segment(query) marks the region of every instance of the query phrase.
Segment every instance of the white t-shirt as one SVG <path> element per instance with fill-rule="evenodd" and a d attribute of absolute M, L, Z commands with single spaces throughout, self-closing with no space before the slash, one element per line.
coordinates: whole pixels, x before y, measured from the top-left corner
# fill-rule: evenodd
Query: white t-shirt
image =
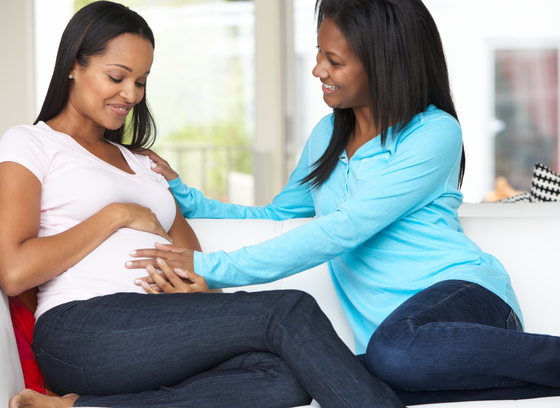
<path fill-rule="evenodd" d="M 135 174 L 129 174 L 103 161 L 89 152 L 68 135 L 53 130 L 42 121 L 33 126 L 19 126 L 9 129 L 0 141 L 0 162 L 9 161 L 19 163 L 31 171 L 42 183 L 40 229 L 39 237 L 53 236 L 75 226 L 111 203 L 135 203 L 151 208 L 166 231 L 170 229 L 176 213 L 175 203 L 164 178 L 151 170 L 149 157 L 135 154 L 117 144 L 128 164 Z M 145 293 L 142 287 L 134 285 L 134 279 L 148 274 L 144 269 L 125 269 L 125 262 L 131 259 L 129 252 L 134 249 L 153 248 L 155 242 L 168 243 L 165 239 L 157 235 L 122 227 L 78 263 L 56 277 L 39 286 L 37 317 L 51 308 L 70 301 L 87 299 L 97 296 L 123 292 Z"/>

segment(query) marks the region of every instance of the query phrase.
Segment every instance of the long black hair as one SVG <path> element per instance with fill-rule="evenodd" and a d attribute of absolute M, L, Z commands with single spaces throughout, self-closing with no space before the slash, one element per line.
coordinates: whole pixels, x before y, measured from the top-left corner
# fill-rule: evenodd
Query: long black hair
<path fill-rule="evenodd" d="M 86 68 L 92 56 L 102 55 L 105 51 L 109 41 L 125 33 L 135 34 L 150 41 L 155 48 L 155 41 L 152 31 L 144 19 L 135 12 L 120 4 L 108 1 L 98 1 L 85 6 L 76 13 L 68 24 L 62 36 L 58 51 L 54 70 L 44 103 L 35 123 L 42 121 L 47 121 L 59 115 L 68 103 L 70 86 L 69 75 L 75 63 Z M 116 143 L 123 144 L 127 140 L 127 147 L 132 150 L 149 147 L 154 143 L 156 131 L 155 123 L 146 101 L 146 93 L 143 99 L 134 106 L 129 126 L 126 121 L 119 129 L 113 130 L 106 129 L 104 135 L 106 139 Z M 131 127 L 130 131 L 127 126 Z"/>
<path fill-rule="evenodd" d="M 421 0 L 316 0 L 317 32 L 325 18 L 335 23 L 344 36 L 350 48 L 360 60 L 367 75 L 372 119 L 377 120 L 376 125 L 383 145 L 386 140 L 389 129 L 393 125 L 393 136 L 405 128 L 417 114 L 423 112 L 432 104 L 451 115 L 458 120 L 451 93 L 446 61 L 440 36 L 433 18 Z M 301 183 L 308 183 L 313 188 L 320 186 L 327 180 L 338 162 L 338 158 L 346 147 L 355 127 L 355 117 L 352 108 L 343 109 L 335 108 L 333 136 L 325 152 L 314 164 L 312 171 Z M 465 156 L 463 148 L 458 186 L 461 186 L 465 168 Z"/>

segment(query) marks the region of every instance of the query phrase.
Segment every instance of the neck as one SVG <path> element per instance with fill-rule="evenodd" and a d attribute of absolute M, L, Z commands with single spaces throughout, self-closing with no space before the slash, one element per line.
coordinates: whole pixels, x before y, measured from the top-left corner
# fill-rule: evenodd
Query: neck
<path fill-rule="evenodd" d="M 365 141 L 364 143 L 374 138 L 378 135 L 378 131 L 377 126 L 372 118 L 371 113 L 369 106 L 366 107 L 357 109 L 358 108 L 353 109 L 356 120 L 355 130 L 353 137 L 358 138 Z"/>
<path fill-rule="evenodd" d="M 346 147 L 346 152 L 349 159 L 351 158 L 358 149 L 366 143 L 378 136 L 377 127 L 372 119 L 369 107 L 362 109 L 353 109 L 356 120 L 354 132 L 351 136 Z"/>
<path fill-rule="evenodd" d="M 90 144 L 101 142 L 105 143 L 104 134 L 106 129 L 88 120 L 84 120 L 82 116 L 77 117 L 77 114 L 72 115 L 67 108 L 54 118 L 46 122 L 49 127 L 54 130 L 68 135 L 76 139 L 80 139 Z"/>

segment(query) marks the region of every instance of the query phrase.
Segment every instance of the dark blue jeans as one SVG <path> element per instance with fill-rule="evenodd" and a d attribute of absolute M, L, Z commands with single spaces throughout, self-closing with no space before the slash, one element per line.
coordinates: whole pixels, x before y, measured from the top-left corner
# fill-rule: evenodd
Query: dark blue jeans
<path fill-rule="evenodd" d="M 493 293 L 477 284 L 455 280 L 438 283 L 413 296 L 386 318 L 374 333 L 368 345 L 365 360 L 368 370 L 375 376 L 393 387 L 406 404 L 491 399 L 529 398 L 541 396 L 560 395 L 560 337 L 525 333 L 516 315 L 506 303 Z"/>
<path fill-rule="evenodd" d="M 52 309 L 38 319 L 34 334 L 34 347 L 38 362 L 48 384 L 57 394 L 76 393 L 80 395 L 74 406 L 127 407 L 245 407 L 288 407 L 307 404 L 314 398 L 324 407 L 405 407 L 390 388 L 373 377 L 337 336 L 329 321 L 312 297 L 300 291 L 273 291 L 260 293 L 143 295 L 123 293 L 68 303 Z"/>

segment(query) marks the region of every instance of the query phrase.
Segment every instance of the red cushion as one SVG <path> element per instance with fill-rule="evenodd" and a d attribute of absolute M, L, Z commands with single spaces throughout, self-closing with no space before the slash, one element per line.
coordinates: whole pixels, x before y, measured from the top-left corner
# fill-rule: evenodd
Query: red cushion
<path fill-rule="evenodd" d="M 35 321 L 33 314 L 29 308 L 17 297 L 10 297 L 9 301 L 11 317 L 24 377 L 25 387 L 34 390 L 43 394 L 47 394 L 44 384 L 44 378 L 37 364 L 32 347 L 33 341 L 33 332 Z"/>

